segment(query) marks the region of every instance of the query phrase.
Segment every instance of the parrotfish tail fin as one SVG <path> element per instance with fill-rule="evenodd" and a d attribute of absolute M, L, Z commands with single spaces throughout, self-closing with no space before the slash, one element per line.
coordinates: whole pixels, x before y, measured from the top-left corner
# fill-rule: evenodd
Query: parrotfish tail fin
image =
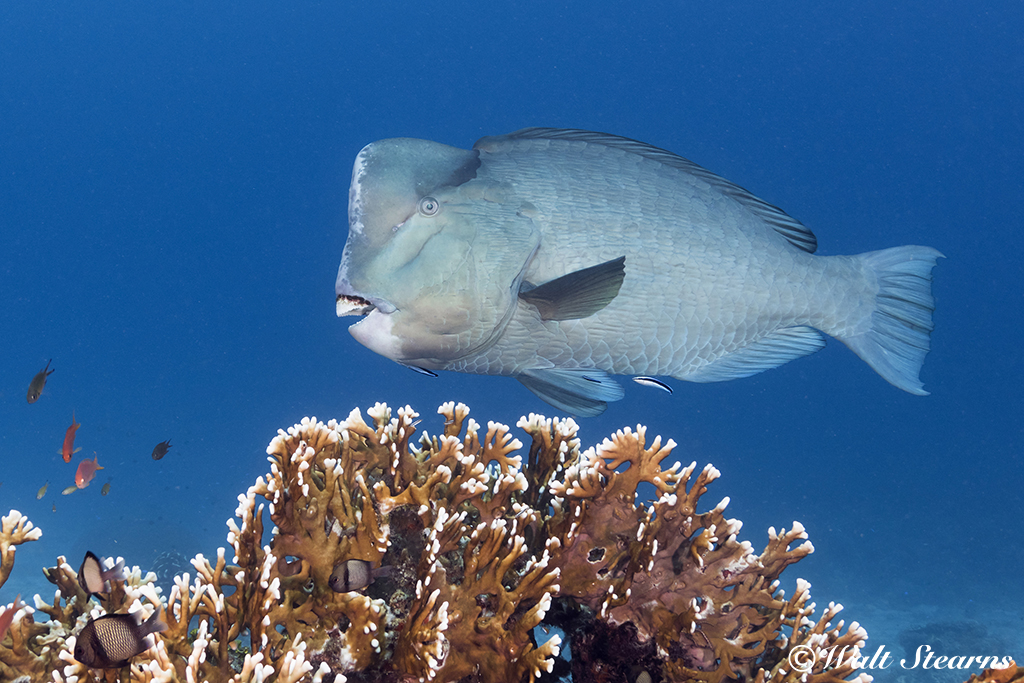
<path fill-rule="evenodd" d="M 855 336 L 842 338 L 842 341 L 891 384 L 912 394 L 927 395 L 919 376 L 925 357 L 930 349 L 930 334 L 934 327 L 932 319 L 934 300 L 932 293 L 932 270 L 942 254 L 934 248 L 919 246 L 903 246 L 879 251 L 865 253 L 858 256 L 864 265 L 876 274 L 879 288 L 869 330 Z"/>

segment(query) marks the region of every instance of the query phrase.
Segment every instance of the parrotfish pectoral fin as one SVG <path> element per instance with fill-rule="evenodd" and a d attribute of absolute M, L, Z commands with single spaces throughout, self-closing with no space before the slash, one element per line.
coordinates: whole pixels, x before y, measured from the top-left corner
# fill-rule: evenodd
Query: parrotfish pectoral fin
<path fill-rule="evenodd" d="M 589 417 L 601 414 L 606 408 L 608 402 L 620 400 L 624 395 L 624 389 L 605 372 L 591 369 L 555 369 L 529 370 L 515 378 L 542 400 L 559 409 L 576 416 Z"/>
<path fill-rule="evenodd" d="M 625 256 L 570 273 L 535 287 L 531 287 L 524 282 L 518 298 L 537 307 L 542 320 L 569 320 L 585 318 L 605 308 L 617 295 L 623 282 L 625 271 L 624 266 Z"/>
<path fill-rule="evenodd" d="M 861 334 L 840 339 L 885 379 L 896 387 L 917 395 L 927 395 L 919 376 L 925 357 L 930 349 L 930 334 L 933 329 L 934 299 L 931 292 L 932 278 L 931 271 L 942 254 L 934 248 L 919 246 L 903 246 L 857 255 L 863 264 L 877 275 L 879 288 L 869 330 Z"/>
<path fill-rule="evenodd" d="M 819 331 L 805 326 L 797 326 L 778 330 L 745 347 L 716 359 L 696 372 L 687 376 L 685 380 L 697 382 L 717 382 L 747 377 L 781 365 L 802 356 L 809 355 L 824 347 L 825 339 Z"/>

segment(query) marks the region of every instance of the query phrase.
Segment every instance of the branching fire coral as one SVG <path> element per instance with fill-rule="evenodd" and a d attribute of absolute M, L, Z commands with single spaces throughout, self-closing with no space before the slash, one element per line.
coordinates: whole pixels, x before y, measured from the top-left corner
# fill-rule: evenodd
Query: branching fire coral
<path fill-rule="evenodd" d="M 396 412 L 380 403 L 369 411 L 370 423 L 354 410 L 344 422 L 307 420 L 275 436 L 268 448 L 270 471 L 242 496 L 228 535 L 234 558 L 221 549 L 214 561 L 195 557 L 196 577 L 178 576 L 166 599 L 138 568 L 97 603 L 89 601 L 63 557 L 46 574 L 58 589 L 51 605 L 39 598 L 15 617 L 10 638 L 0 643 L 0 668 L 51 681 L 115 680 L 114 673 L 91 672 L 73 659 L 74 635 L 91 615 L 114 612 L 159 610 L 168 627 L 132 664 L 128 675 L 132 681 L 476 681 L 488 683 L 567 679 L 582 681 L 810 681 L 871 680 L 849 665 L 867 636 L 857 624 L 832 623 L 842 606 L 830 605 L 816 622 L 805 581 L 788 600 L 778 586 L 782 570 L 813 551 L 800 524 L 777 533 L 773 528 L 762 553 L 737 538 L 741 523 L 723 516 L 728 499 L 701 513 L 701 498 L 720 473 L 712 465 L 662 468 L 676 444 L 656 438 L 648 445 L 644 427 L 621 430 L 598 446 L 581 451 L 576 422 L 530 415 L 517 423 L 531 442 L 527 450 L 504 424 L 478 425 L 463 404 L 445 403 L 439 410 L 445 421 L 442 434 L 414 439 L 419 416 L 408 406 Z M 824 657 L 789 661 L 797 649 L 815 654 L 845 647 L 851 656 L 839 663 Z M 24 537 L 5 519 L 0 551 Z M 264 514 L 274 526 L 264 546 Z M 569 641 L 548 631 L 557 626 Z M 568 645 L 571 663 L 559 654 Z"/>

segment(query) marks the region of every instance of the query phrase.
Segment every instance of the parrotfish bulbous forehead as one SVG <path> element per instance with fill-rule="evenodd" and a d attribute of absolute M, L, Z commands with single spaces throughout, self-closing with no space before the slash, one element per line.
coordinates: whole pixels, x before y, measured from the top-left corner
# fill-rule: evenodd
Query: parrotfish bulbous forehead
<path fill-rule="evenodd" d="M 420 198 L 441 187 L 460 185 L 473 177 L 479 165 L 479 153 L 474 150 L 469 151 L 430 141 L 408 138 L 393 138 L 369 144 L 360 151 L 354 163 L 349 196 L 349 246 L 379 247 L 389 239 L 394 229 L 415 212 Z"/>
<path fill-rule="evenodd" d="M 480 163 L 479 152 L 416 139 L 398 138 L 371 143 L 359 153 L 354 164 L 349 201 L 349 233 L 336 282 L 337 314 L 365 316 L 349 330 L 363 345 L 389 358 L 426 367 L 437 367 L 475 347 L 509 316 L 515 294 L 510 285 L 519 277 L 538 240 L 530 219 L 517 215 L 518 204 L 504 205 L 492 183 L 475 179 Z"/>
<path fill-rule="evenodd" d="M 349 194 L 349 232 L 336 282 L 337 316 L 367 314 L 376 307 L 388 314 L 394 310 L 395 304 L 384 298 L 385 276 L 369 272 L 372 263 L 380 250 L 396 237 L 396 232 L 417 210 L 419 201 L 430 192 L 446 185 L 458 185 L 471 178 L 479 165 L 478 153 L 428 141 L 409 138 L 394 138 L 369 144 L 360 151 L 354 163 Z"/>

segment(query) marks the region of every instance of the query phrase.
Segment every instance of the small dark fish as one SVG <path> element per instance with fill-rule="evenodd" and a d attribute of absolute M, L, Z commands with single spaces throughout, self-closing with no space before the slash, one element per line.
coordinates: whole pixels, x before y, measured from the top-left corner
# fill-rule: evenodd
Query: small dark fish
<path fill-rule="evenodd" d="M 159 618 L 159 612 L 155 612 L 151 617 L 140 624 L 139 612 L 128 614 L 109 614 L 90 620 L 79 634 L 75 645 L 74 656 L 77 661 L 91 668 L 120 668 L 126 666 L 131 658 L 143 652 L 152 646 L 151 634 L 166 630 L 167 626 Z"/>
<path fill-rule="evenodd" d="M 91 552 L 87 551 L 78 574 L 78 581 L 84 591 L 90 596 L 97 593 L 109 593 L 108 581 L 113 580 L 124 581 L 127 577 L 123 559 L 118 561 L 116 565 L 109 569 L 104 569 L 103 561 Z"/>
<path fill-rule="evenodd" d="M 365 560 L 349 559 L 336 565 L 328 581 L 330 587 L 336 592 L 341 593 L 361 590 L 369 586 L 372 581 L 372 574 L 371 563 Z"/>
<path fill-rule="evenodd" d="M 381 567 L 374 569 L 369 561 L 357 559 L 348 559 L 336 565 L 328 581 L 329 586 L 336 592 L 340 593 L 363 590 L 380 577 L 390 575 L 394 570 L 393 566 Z"/>
<path fill-rule="evenodd" d="M 48 377 L 54 370 L 47 371 L 52 360 L 51 358 L 44 369 L 37 373 L 31 382 L 27 394 L 27 400 L 29 404 L 36 402 L 39 398 L 42 392 Z"/>
<path fill-rule="evenodd" d="M 672 388 L 665 383 L 655 378 L 646 376 L 638 376 L 633 378 L 633 381 L 644 386 L 655 387 L 672 394 L 673 392 Z"/>
<path fill-rule="evenodd" d="M 152 460 L 159 460 L 163 458 L 171 447 L 170 440 L 171 439 L 161 442 L 154 447 L 152 454 Z"/>
<path fill-rule="evenodd" d="M 101 495 L 105 496 L 109 493 L 111 485 L 110 482 L 106 482 L 103 486 L 101 490 Z"/>
<path fill-rule="evenodd" d="M 52 512 L 56 513 L 56 509 L 55 502 L 52 507 Z"/>

